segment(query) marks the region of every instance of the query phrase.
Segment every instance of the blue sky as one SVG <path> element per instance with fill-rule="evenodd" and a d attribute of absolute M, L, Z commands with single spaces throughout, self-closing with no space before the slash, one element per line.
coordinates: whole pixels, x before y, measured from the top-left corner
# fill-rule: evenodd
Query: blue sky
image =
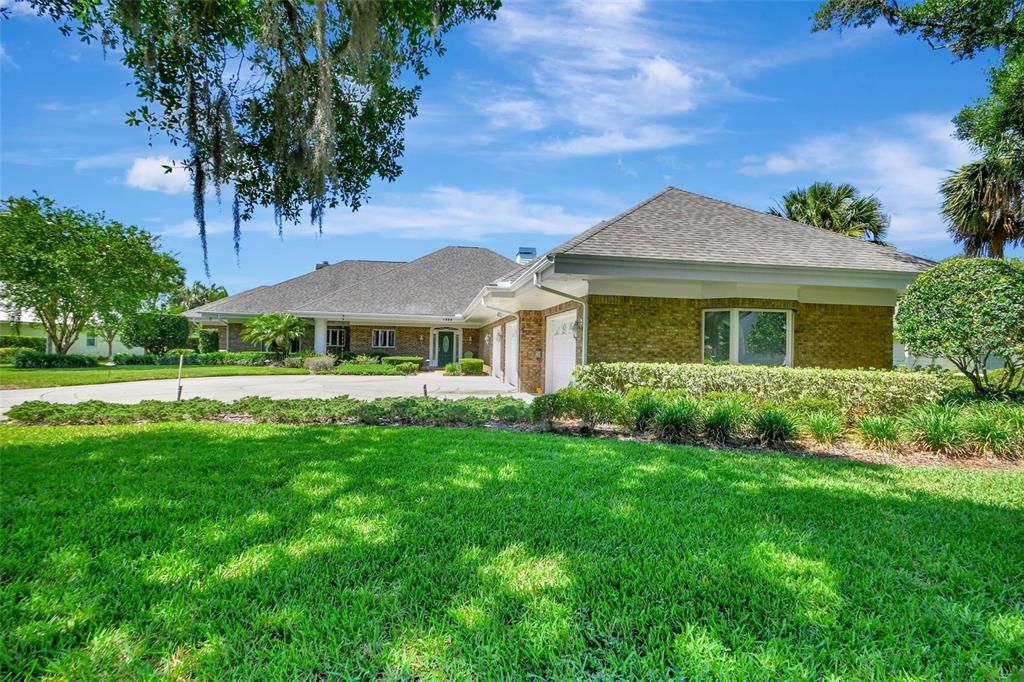
<path fill-rule="evenodd" d="M 892 218 L 891 242 L 916 254 L 938 258 L 956 253 L 938 215 L 937 185 L 946 172 L 971 158 L 971 151 L 951 137 L 950 117 L 962 106 L 985 94 L 985 60 L 954 64 L 949 54 L 883 28 L 840 33 L 810 33 L 813 2 L 685 3 L 632 0 L 606 3 L 581 1 L 564 4 L 507 2 L 496 22 L 461 27 L 447 38 L 448 55 L 433 62 L 420 105 L 420 116 L 409 125 L 403 177 L 375 185 L 369 203 L 358 214 L 342 209 L 327 214 L 323 237 L 307 224 L 286 226 L 283 242 L 266 211 L 245 226 L 240 264 L 236 264 L 230 241 L 230 204 L 209 203 L 212 279 L 232 292 L 302 274 L 318 261 L 351 258 L 410 259 L 451 243 L 486 246 L 511 257 L 520 244 L 545 249 L 597 221 L 612 216 L 669 184 L 762 210 L 788 190 L 818 180 L 849 182 L 880 197 Z M 187 176 L 163 173 L 161 166 L 176 150 L 124 122 L 124 113 L 136 104 L 129 74 L 114 56 L 60 35 L 50 21 L 26 15 L 16 6 L 0 37 L 2 195 L 43 193 L 63 204 L 101 212 L 161 235 L 164 246 L 177 254 L 192 278 L 202 278 L 202 255 L 193 223 Z"/>

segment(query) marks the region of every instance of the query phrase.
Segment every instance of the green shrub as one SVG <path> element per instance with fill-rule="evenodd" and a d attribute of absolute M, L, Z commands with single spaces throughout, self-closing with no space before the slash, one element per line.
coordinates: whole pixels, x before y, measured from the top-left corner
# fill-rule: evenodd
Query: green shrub
<path fill-rule="evenodd" d="M 257 366 L 265 365 L 274 358 L 274 354 L 256 351 L 240 352 L 225 352 L 220 351 L 211 353 L 189 353 L 184 356 L 184 365 L 214 365 Z M 145 353 L 143 354 L 115 354 L 114 363 L 122 365 L 178 365 L 178 355 L 160 355 Z"/>
<path fill-rule="evenodd" d="M 186 356 L 195 354 L 196 351 L 191 348 L 184 347 L 180 348 L 172 348 L 167 350 L 166 355 L 168 355 L 176 357 L 180 355 L 186 355 Z"/>
<path fill-rule="evenodd" d="M 768 407 L 760 409 L 754 415 L 752 424 L 755 434 L 763 446 L 770 447 L 784 447 L 787 442 L 793 440 L 796 436 L 798 431 L 797 424 L 792 415 L 779 408 Z"/>
<path fill-rule="evenodd" d="M 581 389 L 573 386 L 559 390 L 560 398 L 558 404 L 560 408 L 560 416 L 564 418 L 572 418 L 578 420 L 583 431 L 592 430 L 597 424 L 618 422 L 622 403 L 621 399 L 616 394 L 605 392 Z"/>
<path fill-rule="evenodd" d="M 13 362 L 13 357 L 15 353 L 23 349 L 18 347 L 0 347 L 0 364 L 9 364 Z"/>
<path fill-rule="evenodd" d="M 211 353 L 219 351 L 219 331 L 215 329 L 198 328 L 193 335 L 195 341 L 197 353 Z"/>
<path fill-rule="evenodd" d="M 656 415 L 662 404 L 650 389 L 633 389 L 625 396 L 620 422 L 626 429 L 634 433 L 646 433 L 652 428 Z"/>
<path fill-rule="evenodd" d="M 969 258 L 959 257 L 946 260 L 920 275 L 908 287 L 897 310 L 895 336 L 915 355 L 927 357 L 946 357 L 967 376 L 978 393 L 1003 393 L 1024 385 L 1024 299 L 1024 261 L 989 258 Z M 990 356 L 1002 358 L 1011 371 L 991 374 L 984 370 Z"/>
<path fill-rule="evenodd" d="M 375 376 L 397 376 L 402 374 L 394 365 L 370 364 L 342 363 L 335 368 L 335 374 L 344 375 Z"/>
<path fill-rule="evenodd" d="M 530 406 L 522 400 L 511 398 L 495 398 L 494 416 L 499 422 L 511 424 L 517 424 L 529 422 L 531 418 L 531 413 Z"/>
<path fill-rule="evenodd" d="M 391 364 L 395 365 L 412 363 L 418 367 L 422 365 L 424 358 L 416 356 L 387 356 L 379 358 L 379 361 L 383 364 Z"/>
<path fill-rule="evenodd" d="M 562 412 L 561 397 L 558 393 L 551 393 L 538 396 L 536 396 L 530 404 L 529 411 L 531 421 L 540 423 L 546 426 L 550 426 L 551 421 L 561 416 Z"/>
<path fill-rule="evenodd" d="M 476 358 L 462 358 L 458 364 L 462 374 L 467 375 L 472 375 L 476 376 L 484 374 L 484 363 L 482 359 Z"/>
<path fill-rule="evenodd" d="M 335 360 L 334 356 L 326 355 L 328 356 L 317 356 L 304 358 L 301 365 L 314 374 L 321 374 L 328 373 L 334 370 L 335 366 Z"/>
<path fill-rule="evenodd" d="M 964 380 L 951 375 L 874 370 L 842 370 L 753 366 L 649 363 L 597 363 L 578 366 L 573 373 L 580 388 L 617 392 L 623 396 L 630 389 L 640 387 L 681 390 L 692 397 L 700 398 L 711 393 L 741 393 L 749 395 L 757 403 L 769 400 L 785 403 L 807 398 L 834 400 L 845 413 L 857 416 L 900 412 L 914 405 L 937 402 L 949 390 L 963 384 Z"/>
<path fill-rule="evenodd" d="M 860 440 L 870 448 L 886 450 L 895 448 L 900 439 L 899 429 L 895 417 L 882 415 L 864 417 L 860 422 L 858 427 Z"/>
<path fill-rule="evenodd" d="M 678 443 L 695 439 L 699 433 L 701 425 L 701 410 L 698 402 L 691 399 L 681 399 L 661 404 L 653 420 L 653 430 L 659 439 L 672 443 Z"/>
<path fill-rule="evenodd" d="M 296 354 L 284 357 L 281 361 L 282 366 L 289 368 L 301 368 L 305 367 L 305 363 L 308 358 Z"/>
<path fill-rule="evenodd" d="M 704 401 L 708 406 L 704 419 L 705 434 L 710 440 L 720 443 L 724 443 L 738 436 L 745 423 L 750 417 L 749 401 L 745 401 L 742 397 L 724 397 Z"/>
<path fill-rule="evenodd" d="M 50 354 L 21 347 L 11 358 L 12 364 L 18 368 L 68 368 L 95 367 L 98 363 L 97 357 L 73 354 Z"/>
<path fill-rule="evenodd" d="M 457 376 L 462 374 L 460 366 L 456 362 L 446 363 L 444 370 L 445 375 L 453 376 Z"/>
<path fill-rule="evenodd" d="M 964 452 L 968 443 L 964 426 L 961 420 L 960 409 L 947 405 L 927 405 L 914 408 L 904 416 L 904 425 L 912 442 L 924 446 L 933 451 L 944 454 L 960 454 Z"/>
<path fill-rule="evenodd" d="M 843 422 L 837 411 L 822 410 L 805 415 L 804 423 L 809 433 L 815 442 L 826 446 L 834 444 L 843 434 Z"/>
<path fill-rule="evenodd" d="M 31 337 L 16 335 L 0 335 L 0 348 L 26 348 L 42 352 L 46 351 L 46 337 Z"/>
<path fill-rule="evenodd" d="M 838 416 L 842 415 L 843 411 L 838 401 L 830 398 L 810 397 L 806 397 L 786 402 L 782 407 L 799 421 L 805 420 L 813 414 L 820 413 L 827 413 Z"/>
<path fill-rule="evenodd" d="M 370 365 L 381 364 L 381 358 L 379 355 L 371 354 L 359 354 L 354 356 L 351 360 L 347 360 L 345 364 L 366 365 Z"/>
<path fill-rule="evenodd" d="M 414 374 L 418 372 L 421 366 L 420 363 L 407 362 L 405 363 L 401 363 L 394 365 L 400 373 L 407 375 Z"/>

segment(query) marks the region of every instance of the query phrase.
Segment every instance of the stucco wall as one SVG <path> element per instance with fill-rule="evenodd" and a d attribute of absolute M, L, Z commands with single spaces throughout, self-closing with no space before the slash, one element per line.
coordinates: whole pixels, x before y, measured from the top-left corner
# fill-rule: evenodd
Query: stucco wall
<path fill-rule="evenodd" d="M 874 367 L 887 368 L 892 367 L 892 326 L 893 308 L 886 306 L 811 304 L 785 300 L 725 298 L 721 299 L 686 299 L 615 296 L 590 296 L 589 301 L 589 362 L 632 361 L 659 362 L 701 362 L 701 322 L 703 309 L 741 307 L 792 310 L 794 322 L 793 365 L 838 368 Z"/>

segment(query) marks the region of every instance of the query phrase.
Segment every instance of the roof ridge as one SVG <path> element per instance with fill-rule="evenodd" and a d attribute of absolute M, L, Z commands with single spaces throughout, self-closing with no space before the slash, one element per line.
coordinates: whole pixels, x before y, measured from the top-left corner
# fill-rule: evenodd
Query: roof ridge
<path fill-rule="evenodd" d="M 588 232 L 591 232 L 570 247 L 575 249 L 584 243 L 615 223 L 662 196 L 675 188 L 671 186 L 667 187 L 637 204 L 621 212 L 610 219 L 601 222 L 577 236 L 581 237 Z M 572 238 L 565 243 L 573 242 Z"/>

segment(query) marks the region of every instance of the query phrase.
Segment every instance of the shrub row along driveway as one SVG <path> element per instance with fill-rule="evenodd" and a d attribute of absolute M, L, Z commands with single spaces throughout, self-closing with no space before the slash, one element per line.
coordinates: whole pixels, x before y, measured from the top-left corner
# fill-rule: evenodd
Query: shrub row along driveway
<path fill-rule="evenodd" d="M 249 396 L 264 396 L 277 399 L 286 398 L 330 397 L 345 395 L 359 399 L 370 399 L 384 397 L 422 396 L 425 385 L 428 395 L 441 398 L 482 397 L 502 395 L 528 396 L 515 393 L 509 386 L 492 377 L 445 376 L 439 373 L 426 373 L 412 376 L 372 376 L 368 377 L 324 375 L 268 376 L 243 376 L 183 379 L 183 398 L 199 397 L 230 401 Z M 60 403 L 73 403 L 88 400 L 99 400 L 121 403 L 136 403 L 146 400 L 175 400 L 177 392 L 177 380 L 155 380 L 93 385 L 0 391 L 0 414 L 4 414 L 12 406 L 28 400 L 41 400 Z"/>

